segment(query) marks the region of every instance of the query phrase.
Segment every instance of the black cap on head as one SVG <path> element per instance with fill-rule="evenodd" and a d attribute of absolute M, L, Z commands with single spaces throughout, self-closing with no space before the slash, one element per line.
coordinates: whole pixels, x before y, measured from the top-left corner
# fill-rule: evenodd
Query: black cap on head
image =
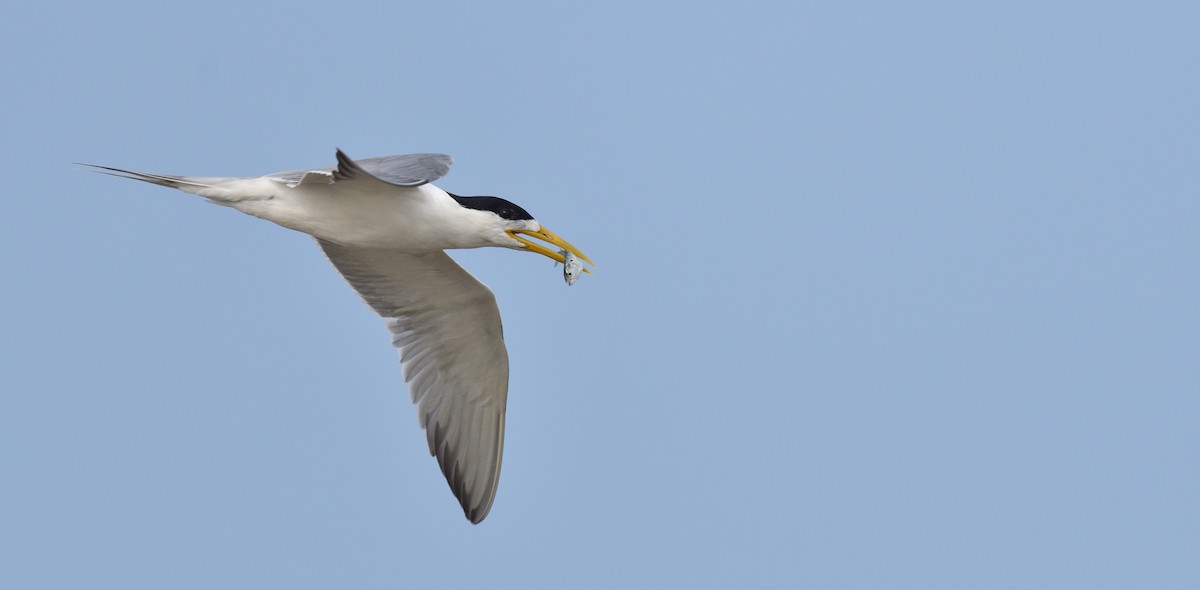
<path fill-rule="evenodd" d="M 491 196 L 479 196 L 465 197 L 447 193 L 457 202 L 465 208 L 492 212 L 504 219 L 511 220 L 532 220 L 533 218 L 528 212 L 516 204 L 502 198 Z"/>

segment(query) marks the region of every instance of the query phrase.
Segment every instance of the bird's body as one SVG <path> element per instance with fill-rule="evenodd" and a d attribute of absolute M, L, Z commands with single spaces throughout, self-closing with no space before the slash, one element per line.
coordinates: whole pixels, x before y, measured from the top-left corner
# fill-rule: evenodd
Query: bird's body
<path fill-rule="evenodd" d="M 401 198 L 367 186 L 355 191 L 342 194 L 330 190 L 335 185 L 285 187 L 269 180 L 279 199 L 234 201 L 231 205 L 241 211 L 316 237 L 350 246 L 398 249 L 408 251 L 435 251 L 450 248 L 480 247 L 486 244 L 468 242 L 478 240 L 460 227 L 461 219 L 444 215 L 445 211 L 459 207 L 445 191 L 431 184 L 401 190 L 413 195 Z"/>
<path fill-rule="evenodd" d="M 168 176 L 95 166 L 109 173 L 182 190 L 313 236 L 337 269 L 372 308 L 387 320 L 428 443 L 468 519 L 478 524 L 487 514 L 494 499 L 501 465 L 509 363 L 498 309 L 492 292 L 442 252 L 446 249 L 494 246 L 533 251 L 563 262 L 563 255 L 519 236 L 529 235 L 586 258 L 576 249 L 544 228 L 518 205 L 495 197 L 457 197 L 429 183 L 447 173 L 452 160 L 441 154 L 415 154 L 353 161 L 338 150 L 338 167 L 279 173 L 253 178 Z"/>

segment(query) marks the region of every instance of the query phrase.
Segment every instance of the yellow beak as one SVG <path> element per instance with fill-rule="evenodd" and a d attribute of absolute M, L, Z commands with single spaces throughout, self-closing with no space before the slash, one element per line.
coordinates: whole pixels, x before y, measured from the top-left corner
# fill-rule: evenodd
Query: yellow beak
<path fill-rule="evenodd" d="M 565 256 L 558 251 L 553 250 L 519 236 L 518 234 L 528 235 L 540 240 L 556 246 L 573 254 L 590 264 L 595 265 L 588 257 L 575 247 L 543 226 L 540 231 L 516 230 L 510 230 L 506 232 L 509 236 L 523 244 L 527 249 L 552 259 L 560 263 L 565 263 Z M 584 268 L 584 272 L 591 273 L 590 269 Z"/>

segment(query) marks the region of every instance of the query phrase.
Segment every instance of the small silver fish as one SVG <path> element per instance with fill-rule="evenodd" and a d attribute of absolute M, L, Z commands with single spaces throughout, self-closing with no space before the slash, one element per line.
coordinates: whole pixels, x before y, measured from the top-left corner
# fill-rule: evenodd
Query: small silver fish
<path fill-rule="evenodd" d="M 583 264 L 581 260 L 571 252 L 564 250 L 559 251 L 565 258 L 563 273 L 564 279 L 568 285 L 573 285 L 582 274 Z"/>

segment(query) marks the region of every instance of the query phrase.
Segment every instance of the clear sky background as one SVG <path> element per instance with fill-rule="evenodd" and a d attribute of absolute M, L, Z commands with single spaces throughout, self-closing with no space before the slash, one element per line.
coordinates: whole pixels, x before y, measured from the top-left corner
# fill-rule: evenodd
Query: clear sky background
<path fill-rule="evenodd" d="M 247 4 L 220 0 L 168 7 L 157 3 L 41 3 L 0 22 L 5 193 L 0 205 L 0 314 L 0 587 L 7 588 L 1006 588 L 1195 588 L 1200 576 L 1200 267 L 1200 10 L 1191 2 L 836 2 Z M 514 200 L 597 260 L 599 272 L 568 288 L 547 259 L 508 251 L 469 251 L 454 256 L 497 292 L 513 367 L 503 476 L 493 512 L 480 527 L 468 524 L 426 449 L 386 330 L 304 236 L 170 190 L 83 172 L 74 160 L 177 175 L 249 175 L 332 164 L 335 146 L 357 157 L 424 151 L 453 153 L 457 164 L 439 185 L 458 194 L 495 194 Z"/>

